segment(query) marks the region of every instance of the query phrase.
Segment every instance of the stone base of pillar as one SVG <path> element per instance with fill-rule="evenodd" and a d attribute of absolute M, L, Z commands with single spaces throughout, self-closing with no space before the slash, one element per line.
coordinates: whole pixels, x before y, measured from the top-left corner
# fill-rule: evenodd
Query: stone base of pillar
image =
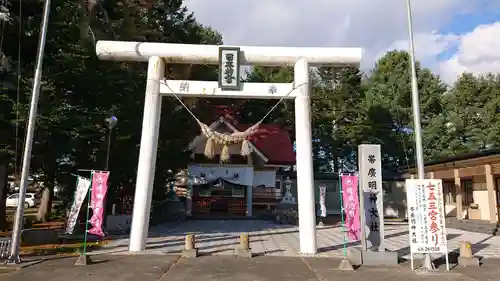
<path fill-rule="evenodd" d="M 236 247 L 234 250 L 234 255 L 238 257 L 247 258 L 252 258 L 253 254 L 252 255 L 251 249 L 243 249 L 240 247 Z"/>
<path fill-rule="evenodd" d="M 338 267 L 339 270 L 344 271 L 353 271 L 354 269 L 353 265 L 351 263 L 348 259 L 342 259 Z"/>
<path fill-rule="evenodd" d="M 83 254 L 81 254 L 77 259 L 74 265 L 81 266 L 89 265 L 92 264 L 92 260 L 89 255 Z"/>
<path fill-rule="evenodd" d="M 280 203 L 285 204 L 297 204 L 296 200 L 291 193 L 287 193 L 282 199 Z"/>
<path fill-rule="evenodd" d="M 398 257 L 398 253 L 396 252 L 384 251 L 373 251 L 367 250 L 369 251 L 361 251 L 362 257 L 362 263 L 363 265 L 374 266 L 391 266 L 398 265 L 399 262 Z"/>
<path fill-rule="evenodd" d="M 458 265 L 462 267 L 478 267 L 480 266 L 480 262 L 478 258 L 476 257 L 458 257 Z"/>
<path fill-rule="evenodd" d="M 199 253 L 197 248 L 193 248 L 195 249 L 183 249 L 182 252 L 182 257 L 187 258 L 195 258 L 199 256 Z"/>

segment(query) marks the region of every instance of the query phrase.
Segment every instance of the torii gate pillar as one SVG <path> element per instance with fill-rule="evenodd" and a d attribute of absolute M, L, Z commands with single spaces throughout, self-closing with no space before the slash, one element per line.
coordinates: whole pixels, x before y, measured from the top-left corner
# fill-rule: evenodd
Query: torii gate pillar
<path fill-rule="evenodd" d="M 300 250 L 303 254 L 317 254 L 316 232 L 315 193 L 313 172 L 311 118 L 311 97 L 309 79 L 309 66 L 356 66 L 360 63 L 362 50 L 358 48 L 303 48 L 281 47 L 238 47 L 242 56 L 241 63 L 245 65 L 284 66 L 294 66 L 294 83 L 288 86 L 295 91 L 289 95 L 282 92 L 267 91 L 268 84 L 242 86 L 242 91 L 222 91 L 214 87 L 205 94 L 206 86 L 213 82 L 205 82 L 197 81 L 198 89 L 204 89 L 198 92 L 180 91 L 175 94 L 205 97 L 254 98 L 278 99 L 280 98 L 295 99 L 296 153 Z M 146 249 L 146 245 L 153 188 L 161 108 L 161 95 L 171 95 L 171 87 L 167 85 L 169 90 L 162 91 L 162 80 L 165 75 L 165 63 L 163 58 L 173 63 L 196 64 L 219 64 L 219 46 L 158 43 L 99 41 L 96 46 L 96 53 L 102 59 L 124 61 L 149 61 L 140 152 L 135 193 L 133 215 L 129 248 L 129 252 L 141 252 Z M 287 87 L 286 83 L 280 83 L 279 88 Z"/>
<path fill-rule="evenodd" d="M 165 69 L 165 63 L 162 58 L 155 56 L 149 59 L 146 88 L 140 149 L 133 209 L 133 215 L 130 236 L 129 251 L 134 252 L 140 252 L 145 250 L 149 226 L 150 213 L 154 182 L 157 153 L 158 138 L 160 125 L 162 97 L 160 93 L 160 82 L 164 75 Z"/>
<path fill-rule="evenodd" d="M 311 97 L 309 79 L 309 66 L 306 60 L 301 59 L 294 65 L 294 83 L 301 86 L 297 89 L 298 91 L 295 101 L 295 123 L 296 157 L 297 185 L 298 217 L 299 215 L 299 232 L 300 252 L 307 254 L 316 254 L 317 250 L 316 231 L 315 191 L 314 185 L 312 140 L 311 117 Z"/>

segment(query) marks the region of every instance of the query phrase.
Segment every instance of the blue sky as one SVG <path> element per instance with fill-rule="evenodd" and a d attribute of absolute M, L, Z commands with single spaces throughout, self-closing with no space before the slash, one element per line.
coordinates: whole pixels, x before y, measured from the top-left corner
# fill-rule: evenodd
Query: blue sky
<path fill-rule="evenodd" d="M 450 33 L 461 34 L 470 32 L 474 30 L 477 26 L 487 24 L 491 24 L 500 21 L 500 10 L 483 9 L 471 14 L 461 14 L 455 15 L 449 23 L 440 28 L 440 33 Z"/>
<path fill-rule="evenodd" d="M 481 9 L 473 13 L 461 14 L 457 14 L 451 19 L 449 23 L 445 24 L 439 29 L 439 33 L 446 34 L 454 34 L 459 35 L 468 33 L 474 31 L 478 26 L 485 25 L 489 25 L 494 23 L 500 21 L 500 10 L 485 9 Z M 458 48 L 457 47 L 453 47 L 448 50 L 437 56 L 438 60 L 446 60 L 453 56 L 456 52 Z"/>
<path fill-rule="evenodd" d="M 185 3 L 201 23 L 211 26 L 222 33 L 225 44 L 240 45 L 343 47 L 359 47 L 364 49 L 364 57 L 361 63 L 363 69 L 368 70 L 373 66 L 374 62 L 388 51 L 393 49 L 408 50 L 408 39 L 405 0 L 272 0 L 261 1 L 225 0 L 185 0 Z M 500 0 L 411 0 L 415 35 L 415 46 L 417 59 L 424 65 L 440 75 L 446 82 L 451 83 L 464 71 L 480 74 L 488 72 L 500 72 L 500 14 Z"/>

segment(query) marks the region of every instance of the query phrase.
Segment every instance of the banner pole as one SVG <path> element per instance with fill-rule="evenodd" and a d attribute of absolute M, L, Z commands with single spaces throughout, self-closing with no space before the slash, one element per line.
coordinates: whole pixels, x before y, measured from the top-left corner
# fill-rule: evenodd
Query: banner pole
<path fill-rule="evenodd" d="M 86 256 L 87 252 L 87 248 L 88 230 L 89 216 L 89 212 L 91 200 L 92 181 L 93 177 L 93 170 L 91 173 L 91 181 L 90 186 L 88 190 L 88 196 L 87 194 L 88 201 L 86 214 L 85 227 L 84 240 L 83 255 Z"/>
<path fill-rule="evenodd" d="M 340 196 L 341 214 L 341 220 L 343 236 L 343 254 L 344 258 L 347 258 L 347 240 L 345 224 L 344 217 L 343 195 L 343 191 L 341 175 L 340 171 L 338 175 L 339 180 L 339 184 L 340 192 L 339 191 Z"/>

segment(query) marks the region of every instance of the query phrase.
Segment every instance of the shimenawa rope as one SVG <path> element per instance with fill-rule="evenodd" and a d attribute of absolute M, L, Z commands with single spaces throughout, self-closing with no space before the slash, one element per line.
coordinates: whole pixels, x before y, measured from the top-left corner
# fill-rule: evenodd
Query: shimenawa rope
<path fill-rule="evenodd" d="M 231 133 L 220 133 L 211 128 L 199 120 L 196 116 L 166 82 L 165 78 L 162 83 L 170 90 L 170 92 L 197 122 L 203 135 L 207 138 L 205 146 L 204 155 L 208 158 L 213 159 L 215 155 L 215 151 L 216 145 L 222 145 L 222 148 L 220 156 L 220 161 L 223 163 L 228 162 L 230 158 L 229 146 L 232 145 L 242 143 L 240 153 L 243 156 L 249 156 L 252 151 L 249 138 L 254 135 L 258 130 L 259 125 L 276 109 L 278 105 L 296 89 L 309 83 L 306 82 L 298 85 L 294 85 L 290 91 L 286 95 L 279 99 L 277 103 L 256 123 L 242 132 L 239 131 Z"/>

